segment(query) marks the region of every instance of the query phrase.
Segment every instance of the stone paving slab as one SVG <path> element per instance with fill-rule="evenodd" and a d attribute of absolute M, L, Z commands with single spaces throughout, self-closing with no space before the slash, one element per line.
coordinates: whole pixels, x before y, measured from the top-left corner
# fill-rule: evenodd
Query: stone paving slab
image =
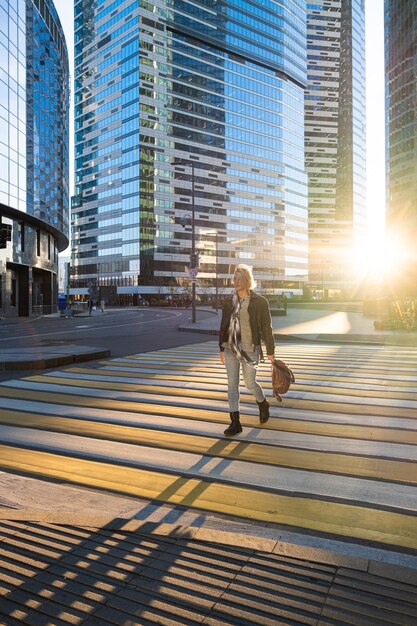
<path fill-rule="evenodd" d="M 0 624 L 6 626 L 20 623 L 49 625 L 74 624 L 88 625 L 113 624 L 162 624 L 173 626 L 179 624 L 246 625 L 309 624 L 319 626 L 334 624 L 343 625 L 403 624 L 413 626 L 417 623 L 417 571 L 308 548 L 242 535 L 234 536 L 226 532 L 119 518 L 74 515 L 71 522 L 63 516 L 50 515 L 41 520 L 36 513 L 31 521 L 27 512 L 21 519 L 1 519 L 0 524 Z"/>
<path fill-rule="evenodd" d="M 74 345 L 56 346 L 50 346 L 19 348 L 2 348 L 0 359 L 0 370 L 5 370 L 42 369 L 97 359 L 105 358 L 111 355 L 110 350 L 105 348 L 98 348 L 73 344 Z"/>

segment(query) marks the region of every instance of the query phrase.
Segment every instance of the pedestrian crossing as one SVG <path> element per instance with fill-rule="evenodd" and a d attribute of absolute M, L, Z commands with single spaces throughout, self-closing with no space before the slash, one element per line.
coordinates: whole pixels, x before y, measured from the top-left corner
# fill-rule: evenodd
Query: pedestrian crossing
<path fill-rule="evenodd" d="M 244 433 L 230 440 L 222 435 L 228 421 L 226 373 L 219 360 L 217 342 L 208 342 L 103 361 L 95 368 L 78 366 L 0 383 L 0 469 L 109 490 L 142 498 L 240 517 L 299 530 L 385 544 L 417 550 L 417 349 L 363 345 L 284 343 L 276 352 L 295 372 L 296 381 L 279 405 L 272 397 L 269 365 L 262 363 L 258 377 L 271 403 L 271 420 L 260 426 L 257 406 L 252 396 L 241 387 L 241 419 Z"/>

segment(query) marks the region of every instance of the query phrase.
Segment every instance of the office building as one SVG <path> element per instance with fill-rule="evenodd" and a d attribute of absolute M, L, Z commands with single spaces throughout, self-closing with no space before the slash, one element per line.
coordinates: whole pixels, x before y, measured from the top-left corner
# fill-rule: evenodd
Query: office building
<path fill-rule="evenodd" d="M 69 255 L 65 256 L 61 255 L 59 259 L 59 263 L 57 279 L 58 285 L 58 292 L 61 296 L 65 295 L 66 297 L 69 284 L 69 272 L 70 264 L 71 260 Z"/>
<path fill-rule="evenodd" d="M 27 316 L 33 313 L 50 312 L 56 309 L 57 299 L 56 283 L 58 252 L 68 247 L 68 109 L 69 105 L 68 60 L 65 40 L 59 19 L 52 0 L 2 0 L 0 7 L 0 311 L 7 316 Z"/>
<path fill-rule="evenodd" d="M 416 74 L 417 52 L 417 4 L 412 0 L 385 0 L 385 34 L 386 122 L 387 200 L 387 230 L 397 251 L 402 251 L 402 264 L 399 275 L 395 277 L 397 285 L 392 287 L 396 294 L 404 296 L 417 295 L 417 263 L 416 248 L 417 224 L 417 119 L 416 115 L 417 85 Z"/>
<path fill-rule="evenodd" d="M 309 281 L 313 296 L 324 298 L 350 297 L 355 287 L 355 279 L 352 269 L 352 257 L 355 246 L 364 236 L 366 225 L 366 183 L 365 108 L 365 30 L 364 0 L 311 0 L 307 6 L 308 85 L 305 100 L 306 131 L 305 139 L 308 180 L 309 236 Z"/>
<path fill-rule="evenodd" d="M 253 267 L 261 292 L 301 294 L 307 275 L 307 197 L 304 158 L 304 91 L 306 76 L 305 39 L 305 3 L 299 0 L 276 3 L 271 0 L 259 1 L 132 2 L 117 0 L 76 0 L 75 7 L 75 193 L 72 204 L 73 234 L 71 292 L 75 297 L 102 299 L 109 303 L 136 302 L 139 295 L 157 299 L 187 294 L 193 274 L 198 271 L 197 293 L 201 299 L 213 298 L 216 285 L 221 293 L 228 287 L 235 264 L 243 262 Z M 197 255 L 190 264 L 190 255 L 194 248 Z"/>

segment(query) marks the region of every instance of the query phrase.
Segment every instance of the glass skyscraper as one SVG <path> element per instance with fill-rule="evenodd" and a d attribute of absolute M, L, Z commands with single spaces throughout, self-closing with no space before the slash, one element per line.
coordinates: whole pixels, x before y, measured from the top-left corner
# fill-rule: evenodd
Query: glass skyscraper
<path fill-rule="evenodd" d="M 2 0 L 0 10 L 0 222 L 0 309 L 8 315 L 29 315 L 33 312 L 52 311 L 56 305 L 57 252 L 68 247 L 69 198 L 68 193 L 68 137 L 69 81 L 68 58 L 64 34 L 52 0 Z"/>
<path fill-rule="evenodd" d="M 387 227 L 396 244 L 402 249 L 405 261 L 402 271 L 402 277 L 396 277 L 401 284 L 397 285 L 397 292 L 405 295 L 417 295 L 417 257 L 416 252 L 417 220 L 417 118 L 416 114 L 417 84 L 416 75 L 417 53 L 417 4 L 412 0 L 399 0 L 395 1 L 385 0 L 385 31 L 386 119 L 387 202 Z"/>
<path fill-rule="evenodd" d="M 136 299 L 137 295 L 158 298 L 188 291 L 192 242 L 191 223 L 195 221 L 195 249 L 199 256 L 197 290 L 202 298 L 212 296 L 217 277 L 221 294 L 236 264 L 242 262 L 252 266 L 261 291 L 300 294 L 307 276 L 307 199 L 304 157 L 304 90 L 306 78 L 305 31 L 305 3 L 300 0 L 264 1 L 218 0 L 168 0 L 131 2 L 118 0 L 76 0 L 75 5 L 75 194 L 73 198 L 72 293 L 117 302 Z"/>
<path fill-rule="evenodd" d="M 364 0 L 313 0 L 307 3 L 307 24 L 308 84 L 305 101 L 306 127 L 306 164 L 308 175 L 309 236 L 309 280 L 314 292 L 322 297 L 345 297 L 350 295 L 353 286 L 352 257 L 354 246 L 364 235 L 366 223 L 366 182 L 365 109 L 365 27 Z"/>

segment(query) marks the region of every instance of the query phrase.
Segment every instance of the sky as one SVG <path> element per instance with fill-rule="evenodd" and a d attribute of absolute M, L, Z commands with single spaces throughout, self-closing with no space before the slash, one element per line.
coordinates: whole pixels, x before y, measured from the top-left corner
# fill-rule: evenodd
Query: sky
<path fill-rule="evenodd" d="M 384 93 L 384 51 L 383 8 L 384 0 L 365 0 L 366 22 L 366 83 L 367 97 L 366 104 L 367 108 L 366 121 L 367 161 L 367 212 L 368 230 L 373 239 L 382 237 L 385 223 L 385 132 Z M 65 32 L 70 60 L 71 76 L 73 73 L 73 2 L 69 0 L 53 0 Z M 70 160 L 71 167 L 70 180 L 70 194 L 73 194 L 73 150 L 71 147 Z M 71 125 L 69 137 L 73 137 L 73 125 Z"/>

